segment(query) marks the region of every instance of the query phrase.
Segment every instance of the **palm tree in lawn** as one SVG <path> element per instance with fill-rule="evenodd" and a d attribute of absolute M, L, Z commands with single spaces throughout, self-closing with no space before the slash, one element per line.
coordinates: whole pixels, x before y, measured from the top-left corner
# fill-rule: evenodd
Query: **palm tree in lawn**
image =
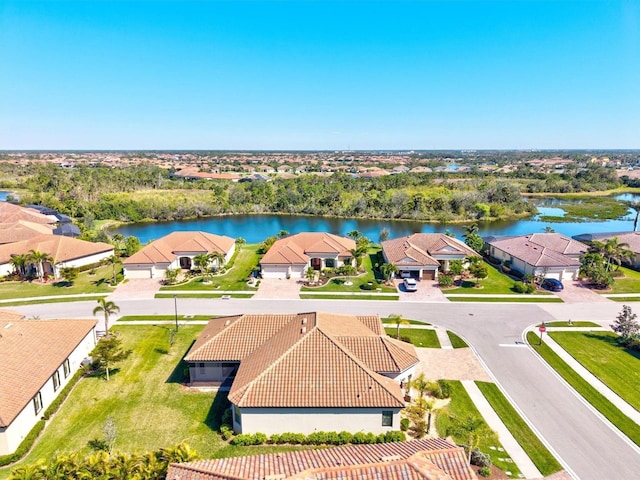
<path fill-rule="evenodd" d="M 611 260 L 617 265 L 616 269 L 619 268 L 623 260 L 631 260 L 635 254 L 629 249 L 629 244 L 624 242 L 620 242 L 618 237 L 614 235 L 614 237 L 606 240 L 605 242 L 606 256 Z"/>
<path fill-rule="evenodd" d="M 208 254 L 209 262 L 211 263 L 215 263 L 218 269 L 222 268 L 225 264 L 226 258 L 224 254 L 220 252 L 216 251 L 215 251 Z"/>
<path fill-rule="evenodd" d="M 203 253 L 196 255 L 194 258 L 194 262 L 193 262 L 196 267 L 200 272 L 204 272 L 210 262 L 210 258 L 208 254 L 204 253 Z"/>
<path fill-rule="evenodd" d="M 119 262 L 119 258 L 115 255 L 111 255 L 103 260 L 103 262 L 107 265 L 111 265 L 112 267 L 112 285 L 116 285 L 117 278 L 116 277 L 116 266 Z"/>
<path fill-rule="evenodd" d="M 108 335 L 109 326 L 108 325 L 109 317 L 119 312 L 120 308 L 112 301 L 107 301 L 104 297 L 97 300 L 98 304 L 93 310 L 93 314 L 94 316 L 98 313 L 102 312 L 104 314 L 105 326 L 105 331 Z"/>
<path fill-rule="evenodd" d="M 37 267 L 38 277 L 41 281 L 44 275 L 44 263 L 48 262 L 53 265 L 54 260 L 52 256 L 46 253 L 37 250 L 31 249 L 27 257 L 28 262 L 35 263 Z"/>
<path fill-rule="evenodd" d="M 385 263 L 380 267 L 380 271 L 382 274 L 385 281 L 389 281 L 393 275 L 397 274 L 399 271 L 398 267 L 392 263 Z"/>
<path fill-rule="evenodd" d="M 400 325 L 409 325 L 410 323 L 409 321 L 404 319 L 401 314 L 391 314 L 389 318 L 393 321 L 396 326 L 396 339 L 400 339 Z"/>
<path fill-rule="evenodd" d="M 119 233 L 114 233 L 111 238 L 113 242 L 115 249 L 116 253 L 119 255 L 122 251 L 122 243 L 124 239 L 123 235 Z"/>
<path fill-rule="evenodd" d="M 26 254 L 16 254 L 11 256 L 10 263 L 13 268 L 18 275 L 23 279 L 25 276 L 26 271 L 26 267 L 28 263 L 28 258 Z"/>

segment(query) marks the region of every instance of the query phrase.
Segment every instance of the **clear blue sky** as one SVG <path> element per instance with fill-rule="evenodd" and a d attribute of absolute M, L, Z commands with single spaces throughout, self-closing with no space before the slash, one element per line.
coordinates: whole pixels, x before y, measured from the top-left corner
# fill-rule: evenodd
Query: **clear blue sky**
<path fill-rule="evenodd" d="M 600 1 L 285 1 L 57 1 L 1 0 L 0 5 L 0 149 L 297 149 L 640 148 L 640 0 Z"/>

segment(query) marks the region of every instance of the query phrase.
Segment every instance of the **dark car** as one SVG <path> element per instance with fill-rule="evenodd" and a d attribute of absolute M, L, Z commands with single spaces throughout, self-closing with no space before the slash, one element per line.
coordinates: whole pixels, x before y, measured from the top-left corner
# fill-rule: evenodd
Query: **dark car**
<path fill-rule="evenodd" d="M 552 278 L 545 278 L 542 283 L 541 287 L 550 291 L 558 292 L 563 290 L 563 286 L 562 282 L 556 279 Z"/>

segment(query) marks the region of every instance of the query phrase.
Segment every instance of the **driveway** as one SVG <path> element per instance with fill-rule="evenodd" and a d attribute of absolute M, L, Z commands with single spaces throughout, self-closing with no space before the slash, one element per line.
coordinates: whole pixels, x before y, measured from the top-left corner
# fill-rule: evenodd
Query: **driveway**
<path fill-rule="evenodd" d="M 560 292 L 552 292 L 562 299 L 566 303 L 603 303 L 612 302 L 612 300 L 602 296 L 588 288 L 580 281 L 566 280 L 568 281 L 563 281 L 564 290 Z"/>
<path fill-rule="evenodd" d="M 107 298 L 113 301 L 133 299 L 153 299 L 161 286 L 161 280 L 157 279 L 130 279 L 120 284 L 113 293 Z"/>
<path fill-rule="evenodd" d="M 299 295 L 302 284 L 302 279 L 284 279 L 264 278 L 260 280 L 260 284 L 257 293 L 251 298 L 256 299 L 300 299 Z"/>
<path fill-rule="evenodd" d="M 449 380 L 466 380 L 491 382 L 492 380 L 481 364 L 476 356 L 470 348 L 449 349 L 427 348 L 416 348 L 420 362 L 417 368 L 417 372 L 423 372 L 425 376 L 428 380 L 448 379 Z"/>
<path fill-rule="evenodd" d="M 414 292 L 407 292 L 404 287 L 402 279 L 394 279 L 394 284 L 399 292 L 399 301 L 444 302 L 449 302 L 438 286 L 438 282 L 433 280 L 426 280 L 418 281 L 418 290 Z"/>

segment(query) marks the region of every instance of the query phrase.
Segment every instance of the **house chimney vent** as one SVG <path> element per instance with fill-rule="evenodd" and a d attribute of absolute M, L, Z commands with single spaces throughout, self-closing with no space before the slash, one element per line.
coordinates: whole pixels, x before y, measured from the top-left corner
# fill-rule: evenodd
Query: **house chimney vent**
<path fill-rule="evenodd" d="M 301 334 L 305 334 L 306 332 L 306 327 L 303 326 L 301 329 Z"/>
<path fill-rule="evenodd" d="M 307 317 L 304 317 L 302 320 L 302 324 L 305 325 L 307 324 Z"/>
<path fill-rule="evenodd" d="M 225 322 L 225 326 L 229 326 L 231 322 L 230 318 L 229 320 L 228 320 Z"/>

